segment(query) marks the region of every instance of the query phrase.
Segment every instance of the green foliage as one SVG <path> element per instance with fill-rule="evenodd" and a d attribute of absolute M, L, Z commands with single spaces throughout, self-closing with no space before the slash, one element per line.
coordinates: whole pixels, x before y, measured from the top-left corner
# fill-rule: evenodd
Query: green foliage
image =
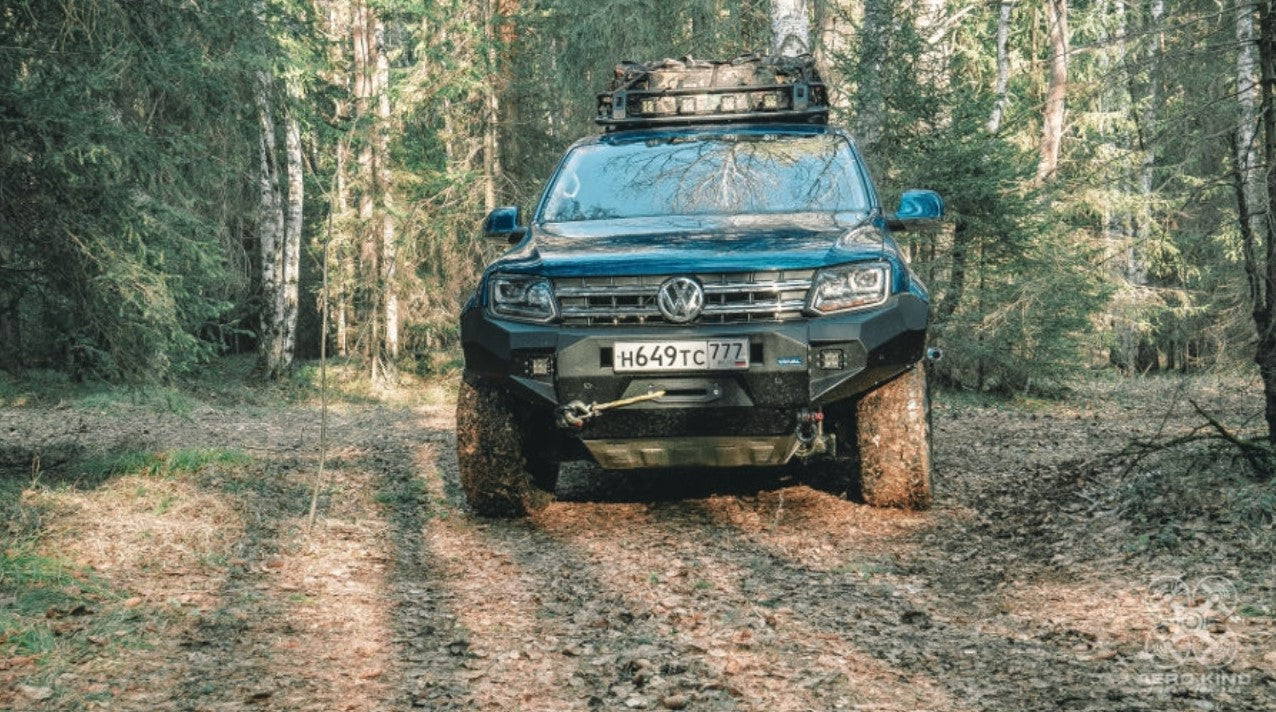
<path fill-rule="evenodd" d="M 949 384 L 981 391 L 1057 393 L 1080 361 L 1094 313 L 1103 306 L 1108 290 L 1097 269 L 1097 253 L 1072 226 L 1059 220 L 1051 209 L 1053 194 L 1034 189 L 1035 152 L 1023 149 L 1012 131 L 991 135 L 986 126 L 993 101 L 988 54 L 961 42 L 981 42 L 997 7 L 973 3 L 948 8 L 949 16 L 963 18 L 952 31 L 951 48 L 946 55 L 918 30 L 917 8 L 896 5 L 895 25 L 881 71 L 864 77 L 856 54 L 834 56 L 834 71 L 852 85 L 879 84 L 882 105 L 857 105 L 846 121 L 861 124 L 864 112 L 875 112 L 883 134 L 866 157 L 888 199 L 906 188 L 930 188 L 942 193 L 949 214 L 945 226 L 938 230 L 899 236 L 915 267 L 932 291 L 936 320 L 932 337 L 946 352 L 936 371 Z"/>
<path fill-rule="evenodd" d="M 934 340 L 945 348 L 946 356 L 937 369 L 947 382 L 983 391 L 1054 394 L 1062 390 L 1079 362 L 1096 313 L 1104 304 L 1110 289 L 1097 268 L 1101 257 L 1084 234 L 1053 218 L 1043 195 L 1031 189 L 1036 157 L 1019 150 L 1002 137 L 987 134 L 981 105 L 952 107 L 952 121 L 944 128 L 927 136 L 916 153 L 901 153 L 901 160 L 916 155 L 919 164 L 903 166 L 903 172 L 915 175 L 900 182 L 944 190 L 953 226 L 951 249 L 941 252 L 920 249 L 917 268 L 929 276 L 937 292 Z M 957 286 L 957 270 L 964 270 L 963 285 Z"/>
<path fill-rule="evenodd" d="M 16 654 L 27 655 L 48 653 L 56 643 L 54 634 L 47 625 L 41 625 L 39 619 L 44 618 L 47 611 L 68 610 L 77 605 L 82 605 L 81 598 L 67 591 L 78 589 L 75 585 L 78 581 L 70 574 L 75 570 L 65 562 L 40 555 L 23 546 L 0 550 L 0 595 L 7 594 L 12 597 L 11 603 L 0 609 L 0 640 Z"/>
<path fill-rule="evenodd" d="M 59 675 L 64 674 L 72 661 L 103 654 L 104 649 L 145 647 L 143 626 L 149 614 L 138 608 L 124 606 L 125 593 L 114 589 L 87 570 L 62 559 L 39 552 L 30 543 L 20 542 L 0 550 L 0 599 L 6 602 L 0 609 L 0 656 L 35 656 L 40 666 L 27 681 L 52 686 Z"/>
<path fill-rule="evenodd" d="M 92 481 L 99 481 L 108 477 L 135 474 L 160 477 L 173 477 L 196 473 L 213 466 L 228 469 L 237 469 L 250 465 L 253 459 L 240 450 L 220 448 L 185 448 L 161 452 L 129 451 L 113 453 L 90 459 L 81 465 L 80 470 Z"/>
<path fill-rule="evenodd" d="M 255 143 L 243 110 L 251 65 L 265 43 L 254 32 L 250 2 L 225 2 L 212 14 L 189 4 L 77 0 L 65 3 L 19 2 L 0 13 L 0 146 L 0 322 L 6 343 L 0 349 L 0 365 L 47 363 L 79 375 L 152 379 L 189 368 L 214 354 L 223 335 L 234 328 L 231 309 L 248 295 L 242 246 L 245 209 L 252 205 L 251 185 L 243 176 L 255 155 Z"/>

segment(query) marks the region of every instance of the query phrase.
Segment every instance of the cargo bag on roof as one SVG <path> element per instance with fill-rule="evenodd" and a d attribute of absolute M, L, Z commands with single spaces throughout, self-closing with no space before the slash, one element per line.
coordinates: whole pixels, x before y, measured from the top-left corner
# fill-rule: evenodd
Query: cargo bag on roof
<path fill-rule="evenodd" d="M 610 130 L 696 123 L 755 122 L 826 123 L 828 111 L 827 91 L 810 55 L 794 57 L 770 57 L 754 53 L 723 61 L 696 60 L 688 57 L 641 63 L 625 62 L 617 65 L 610 91 L 599 95 L 597 123 Z"/>

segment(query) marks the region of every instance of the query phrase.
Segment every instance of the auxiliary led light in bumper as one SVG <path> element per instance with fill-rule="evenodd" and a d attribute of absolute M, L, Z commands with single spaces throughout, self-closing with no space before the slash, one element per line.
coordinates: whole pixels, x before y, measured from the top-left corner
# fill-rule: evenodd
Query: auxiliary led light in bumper
<path fill-rule="evenodd" d="M 514 356 L 514 374 L 525 377 L 543 379 L 551 377 L 555 374 L 556 369 L 555 356 L 547 354 L 529 354 L 525 353 Z"/>
<path fill-rule="evenodd" d="M 817 367 L 823 370 L 840 370 L 846 367 L 846 353 L 841 349 L 835 348 L 821 349 L 817 355 L 816 361 Z"/>

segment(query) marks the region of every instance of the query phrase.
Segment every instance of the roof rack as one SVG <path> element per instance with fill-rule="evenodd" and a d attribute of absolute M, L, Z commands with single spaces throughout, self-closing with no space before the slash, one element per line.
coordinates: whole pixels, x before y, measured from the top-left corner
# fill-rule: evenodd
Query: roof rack
<path fill-rule="evenodd" d="M 826 123 L 829 109 L 827 89 L 809 54 L 794 57 L 772 56 L 750 53 L 725 61 L 695 60 L 688 56 L 680 60 L 668 59 L 644 63 L 626 62 L 617 65 L 610 91 L 598 95 L 597 123 L 609 131 L 634 128 L 712 123 Z"/>

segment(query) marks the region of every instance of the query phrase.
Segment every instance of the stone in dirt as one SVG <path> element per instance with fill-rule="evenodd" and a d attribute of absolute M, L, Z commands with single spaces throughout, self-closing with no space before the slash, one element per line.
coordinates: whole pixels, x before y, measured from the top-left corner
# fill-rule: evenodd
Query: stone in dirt
<path fill-rule="evenodd" d="M 661 701 L 661 705 L 666 709 L 673 710 L 680 710 L 685 708 L 688 703 L 688 699 L 686 695 L 679 693 L 665 696 Z"/>

